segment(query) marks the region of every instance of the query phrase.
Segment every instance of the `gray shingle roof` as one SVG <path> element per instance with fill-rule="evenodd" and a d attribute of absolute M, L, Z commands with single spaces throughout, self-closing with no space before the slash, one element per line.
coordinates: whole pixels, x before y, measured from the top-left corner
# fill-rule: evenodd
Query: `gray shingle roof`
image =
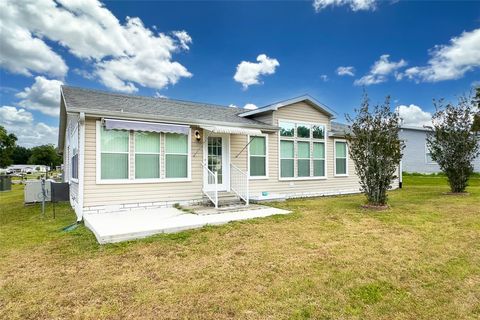
<path fill-rule="evenodd" d="M 351 131 L 350 126 L 340 123 L 331 121 L 331 135 L 334 136 L 345 136 L 346 133 L 350 133 Z"/>
<path fill-rule="evenodd" d="M 84 112 L 88 115 L 93 115 L 117 117 L 122 116 L 142 119 L 151 119 L 190 124 L 212 124 L 238 126 L 265 129 L 276 129 L 276 127 L 251 119 L 238 116 L 243 110 L 214 104 L 200 103 L 162 98 L 158 98 L 121 94 L 89 89 L 67 86 L 62 86 L 62 91 L 65 102 L 67 112 Z"/>

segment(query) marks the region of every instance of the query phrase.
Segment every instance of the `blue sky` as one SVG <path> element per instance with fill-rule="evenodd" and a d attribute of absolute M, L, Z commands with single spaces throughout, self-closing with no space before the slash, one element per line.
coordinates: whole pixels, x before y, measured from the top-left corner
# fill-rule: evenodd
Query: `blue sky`
<path fill-rule="evenodd" d="M 243 107 L 248 104 L 259 106 L 308 93 L 338 112 L 339 122 L 359 104 L 364 87 L 374 102 L 381 102 L 386 95 L 392 95 L 393 106 L 404 105 L 405 118 L 414 124 L 424 121 L 433 109 L 432 98 L 444 97 L 453 101 L 457 95 L 467 92 L 480 78 L 480 2 L 414 1 L 335 0 L 336 5 L 328 5 L 322 0 L 318 0 L 318 11 L 311 1 L 291 2 L 136 2 L 120 1 L 88 4 L 82 7 L 43 0 L 35 3 L 37 13 L 13 2 L 0 16 L 5 21 L 6 31 L 19 30 L 29 33 L 31 38 L 27 41 L 16 34 L 8 39 L 2 37 L 0 73 L 0 122 L 20 136 L 20 144 L 31 145 L 47 142 L 54 142 L 58 123 L 55 89 L 61 82 L 71 85 L 152 96 L 159 95 L 175 98 Z M 127 17 L 138 17 L 143 24 L 138 33 L 130 33 L 125 44 L 122 33 Z M 42 20 L 57 19 L 65 26 L 61 32 L 46 23 L 29 23 Z M 67 12 L 86 19 L 79 22 L 63 18 Z M 349 67 L 350 74 L 338 75 L 338 67 Z M 261 64 L 256 60 L 259 55 L 265 55 Z M 158 32 L 165 34 L 166 39 L 159 40 Z M 113 19 L 108 26 L 104 18 Z M 234 79 L 239 64 L 240 74 Z M 161 55 L 152 52 L 165 50 Z"/>

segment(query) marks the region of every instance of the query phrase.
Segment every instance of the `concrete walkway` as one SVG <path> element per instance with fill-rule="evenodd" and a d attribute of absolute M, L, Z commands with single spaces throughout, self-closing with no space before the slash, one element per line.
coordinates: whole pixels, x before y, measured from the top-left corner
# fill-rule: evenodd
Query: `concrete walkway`
<path fill-rule="evenodd" d="M 256 208 L 252 210 L 247 209 L 242 211 L 226 212 L 218 214 L 204 215 L 191 214 L 174 208 L 166 208 L 139 210 L 134 210 L 127 212 L 116 212 L 97 214 L 90 214 L 84 216 L 85 225 L 94 233 L 99 243 L 104 244 L 142 238 L 156 234 L 163 233 L 173 233 L 185 230 L 199 228 L 208 225 L 218 225 L 225 224 L 232 221 L 237 221 L 263 217 L 279 214 L 287 214 L 291 211 L 264 206 L 263 208 Z"/>

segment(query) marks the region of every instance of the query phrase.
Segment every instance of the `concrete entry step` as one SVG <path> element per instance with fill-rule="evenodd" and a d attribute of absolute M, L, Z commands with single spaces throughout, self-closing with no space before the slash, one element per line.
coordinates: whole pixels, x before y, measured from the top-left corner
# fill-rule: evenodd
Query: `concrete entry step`
<path fill-rule="evenodd" d="M 180 210 L 183 210 L 187 212 L 199 215 L 209 215 L 226 213 L 239 212 L 247 210 L 255 210 L 264 209 L 269 207 L 261 205 L 253 204 L 247 206 L 243 203 L 235 204 L 223 206 L 216 208 L 210 205 L 205 206 L 200 205 L 180 207 Z"/>
<path fill-rule="evenodd" d="M 244 205 L 244 201 L 240 198 L 233 192 L 229 192 L 221 191 L 223 192 L 218 192 L 218 207 L 227 207 Z M 203 199 L 204 206 L 213 206 L 213 204 L 209 198 L 205 195 L 204 194 Z"/>

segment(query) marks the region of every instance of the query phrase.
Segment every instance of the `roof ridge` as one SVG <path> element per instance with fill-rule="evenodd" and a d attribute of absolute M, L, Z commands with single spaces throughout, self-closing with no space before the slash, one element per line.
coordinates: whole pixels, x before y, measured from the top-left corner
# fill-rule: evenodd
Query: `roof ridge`
<path fill-rule="evenodd" d="M 214 103 L 199 102 L 187 100 L 158 97 L 154 97 L 141 95 L 130 94 L 114 92 L 98 89 L 80 87 L 68 85 L 61 85 L 61 89 L 66 88 L 83 91 L 88 92 L 93 92 L 99 94 L 109 95 L 112 96 L 125 97 L 139 99 L 154 100 L 152 101 L 160 100 L 176 102 L 180 103 L 196 105 L 200 105 L 208 107 L 219 107 L 227 109 L 235 109 L 228 106 L 218 104 Z"/>

